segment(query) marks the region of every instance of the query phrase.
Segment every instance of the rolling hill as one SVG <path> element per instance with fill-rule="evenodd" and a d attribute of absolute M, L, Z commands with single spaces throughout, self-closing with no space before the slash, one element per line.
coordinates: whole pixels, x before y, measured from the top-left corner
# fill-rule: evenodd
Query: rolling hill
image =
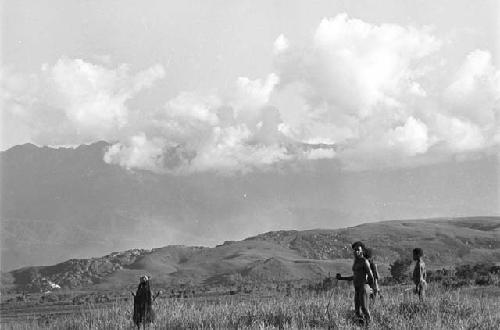
<path fill-rule="evenodd" d="M 350 245 L 353 241 L 361 240 L 374 249 L 382 274 L 387 274 L 388 265 L 397 258 L 409 256 L 413 247 L 422 247 L 425 252 L 425 259 L 429 268 L 439 268 L 464 263 L 474 263 L 482 261 L 500 262 L 500 217 L 477 217 L 471 218 L 389 221 L 364 224 L 358 226 L 336 230 L 272 231 L 240 241 L 231 241 L 212 248 L 204 247 L 170 246 L 148 250 L 134 249 L 89 259 L 72 259 L 52 266 L 26 267 L 2 274 L 2 287 L 21 290 L 38 290 L 48 283 L 54 283 L 71 289 L 122 288 L 136 283 L 138 276 L 145 273 L 151 275 L 156 283 L 171 285 L 182 283 L 201 285 L 228 284 L 235 277 L 257 281 L 290 280 L 317 280 L 337 272 L 348 273 L 352 262 Z"/>

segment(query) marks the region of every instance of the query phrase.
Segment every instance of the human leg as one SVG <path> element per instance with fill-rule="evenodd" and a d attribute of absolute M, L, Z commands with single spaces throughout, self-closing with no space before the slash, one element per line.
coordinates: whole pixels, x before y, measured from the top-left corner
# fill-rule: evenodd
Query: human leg
<path fill-rule="evenodd" d="M 426 283 L 425 281 L 421 281 L 418 285 L 418 293 L 420 300 L 423 300 L 425 297 Z"/>
<path fill-rule="evenodd" d="M 361 309 L 364 315 L 366 321 L 369 322 L 371 318 L 370 312 L 369 309 L 368 292 L 365 285 L 364 287 L 360 288 L 360 297 Z"/>
<path fill-rule="evenodd" d="M 355 305 L 355 312 L 357 316 L 361 317 L 361 297 L 359 288 L 355 287 L 354 301 Z"/>

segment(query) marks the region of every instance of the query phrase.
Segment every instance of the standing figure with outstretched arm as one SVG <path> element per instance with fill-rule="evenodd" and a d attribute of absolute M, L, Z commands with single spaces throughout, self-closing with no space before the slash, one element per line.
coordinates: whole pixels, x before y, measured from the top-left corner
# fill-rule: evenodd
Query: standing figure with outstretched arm
<path fill-rule="evenodd" d="M 354 298 L 355 312 L 358 317 L 365 320 L 367 325 L 369 323 L 371 318 L 368 306 L 368 294 L 369 288 L 366 287 L 368 283 L 372 284 L 374 281 L 373 275 L 368 261 L 364 258 L 364 244 L 361 242 L 354 242 L 352 246 L 354 258 L 354 262 L 352 267 L 353 275 L 345 277 L 338 273 L 336 278 L 339 280 L 344 280 L 353 281 L 355 292 Z"/>
<path fill-rule="evenodd" d="M 415 292 L 422 301 L 425 296 L 425 290 L 427 285 L 426 278 L 426 273 L 425 264 L 423 260 L 423 250 L 420 248 L 413 248 L 413 259 L 416 263 L 413 272 L 413 281 L 415 285 Z"/>

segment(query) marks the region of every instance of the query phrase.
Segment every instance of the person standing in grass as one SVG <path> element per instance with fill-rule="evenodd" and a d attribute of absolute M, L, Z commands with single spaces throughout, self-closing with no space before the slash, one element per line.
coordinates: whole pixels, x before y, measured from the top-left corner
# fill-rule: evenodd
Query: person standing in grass
<path fill-rule="evenodd" d="M 365 247 L 364 250 L 364 255 L 365 259 L 369 262 L 370 268 L 372 272 L 373 276 L 373 283 L 369 283 L 372 289 L 372 293 L 370 294 L 370 298 L 375 299 L 379 294 L 380 296 L 380 290 L 378 284 L 379 275 L 378 272 L 378 268 L 373 258 L 373 250 L 369 248 Z"/>
<path fill-rule="evenodd" d="M 150 287 L 150 281 L 148 276 L 144 275 L 140 277 L 140 282 L 137 289 L 136 293 L 131 293 L 134 297 L 133 321 L 139 330 L 141 323 L 143 326 L 144 330 L 147 324 L 154 322 L 155 317 L 154 312 L 152 308 L 153 302 L 156 297 L 153 297 Z"/>
<path fill-rule="evenodd" d="M 356 316 L 365 321 L 366 324 L 370 323 L 371 317 L 368 305 L 368 293 L 369 289 L 367 283 L 373 283 L 374 279 L 368 260 L 365 259 L 364 252 L 365 247 L 363 243 L 358 241 L 352 244 L 354 258 L 354 262 L 352 267 L 353 275 L 345 277 L 338 273 L 335 277 L 339 280 L 344 280 L 353 281 L 355 291 L 354 300 L 355 310 Z"/>
<path fill-rule="evenodd" d="M 423 260 L 423 250 L 420 248 L 413 248 L 413 259 L 416 263 L 413 272 L 413 281 L 415 285 L 415 292 L 419 297 L 422 301 L 425 296 L 425 290 L 427 285 L 426 280 L 426 273 L 425 264 Z"/>

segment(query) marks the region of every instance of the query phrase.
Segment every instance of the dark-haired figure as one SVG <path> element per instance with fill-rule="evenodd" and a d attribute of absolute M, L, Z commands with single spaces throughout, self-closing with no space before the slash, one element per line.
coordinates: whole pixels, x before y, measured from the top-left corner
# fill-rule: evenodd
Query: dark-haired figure
<path fill-rule="evenodd" d="M 147 324 L 154 322 L 155 316 L 152 307 L 154 299 L 150 287 L 150 282 L 148 276 L 140 276 L 140 282 L 138 286 L 137 290 L 135 294 L 132 293 L 134 297 L 134 302 L 133 321 L 139 330 L 141 323 L 144 330 Z"/>
<path fill-rule="evenodd" d="M 377 295 L 381 294 L 380 293 L 380 290 L 378 284 L 379 275 L 377 266 L 373 258 L 373 250 L 369 248 L 365 247 L 364 250 L 364 256 L 365 258 L 368 262 L 373 275 L 373 283 L 369 283 L 372 289 L 372 293 L 370 294 L 370 298 L 375 299 Z"/>
<path fill-rule="evenodd" d="M 420 248 L 413 248 L 413 259 L 416 263 L 413 272 L 413 281 L 415 285 L 415 292 L 421 300 L 425 298 L 425 290 L 427 285 L 426 280 L 426 273 L 425 264 L 423 260 L 423 250 Z"/>
<path fill-rule="evenodd" d="M 354 242 L 352 246 L 354 258 L 354 262 L 352 267 L 353 275 L 345 277 L 341 276 L 341 274 L 337 274 L 336 278 L 339 280 L 344 280 L 353 281 L 355 291 L 354 300 L 356 316 L 365 321 L 365 325 L 369 323 L 371 318 L 370 312 L 368 306 L 368 293 L 369 289 L 367 283 L 373 283 L 373 275 L 369 263 L 364 256 L 364 251 L 365 245 L 361 242 Z"/>

